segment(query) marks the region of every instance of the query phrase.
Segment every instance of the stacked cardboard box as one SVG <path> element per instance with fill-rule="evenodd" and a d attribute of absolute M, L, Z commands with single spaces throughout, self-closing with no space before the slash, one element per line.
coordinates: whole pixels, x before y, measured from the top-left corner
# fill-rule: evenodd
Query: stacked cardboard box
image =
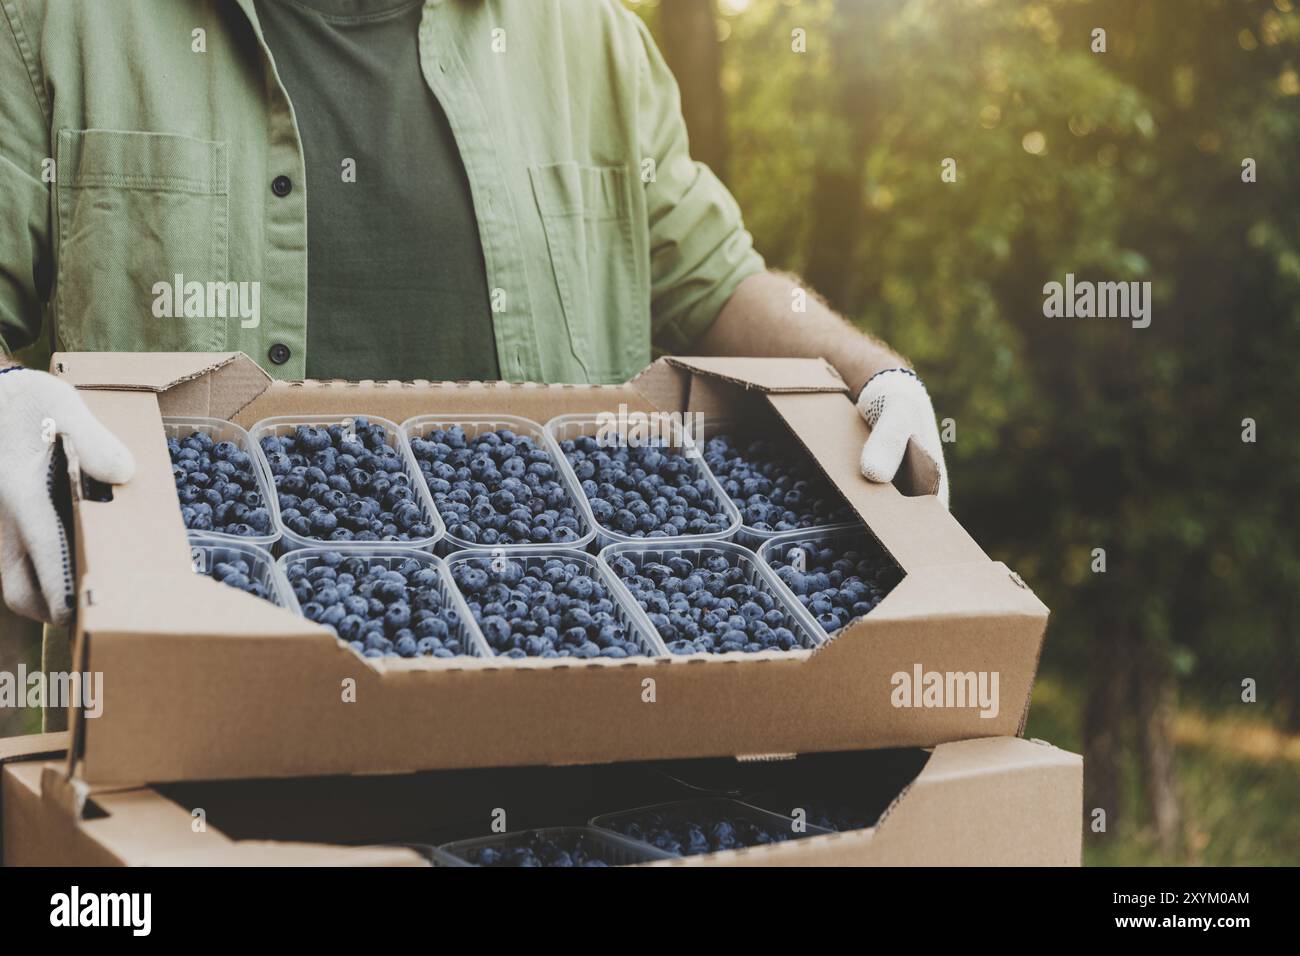
<path fill-rule="evenodd" d="M 138 462 L 137 478 L 105 495 L 74 479 L 79 582 L 75 669 L 106 675 L 102 716 L 71 712 L 71 773 L 28 760 L 4 771 L 7 861 L 37 860 L 44 844 L 71 860 L 149 860 L 150 835 L 133 844 L 128 834 L 174 824 L 188 800 L 160 785 L 270 777 L 279 784 L 245 782 L 247 808 L 269 787 L 331 787 L 337 775 L 396 774 L 352 786 L 363 805 L 366 786 L 420 789 L 432 771 L 453 791 L 472 792 L 475 773 L 589 773 L 620 787 L 647 771 L 645 762 L 800 753 L 792 766 L 829 752 L 911 752 L 918 762 L 914 777 L 897 782 L 888 809 L 868 828 L 749 851 L 690 858 L 712 862 L 1077 862 L 1080 818 L 1079 758 L 1014 738 L 1022 732 L 1048 611 L 1012 571 L 988 558 L 939 502 L 861 480 L 856 460 L 867 431 L 832 368 L 818 360 L 676 358 L 658 361 L 631 382 L 616 386 L 543 386 L 488 383 L 274 383 L 243 354 L 56 354 L 53 370 L 79 386 L 92 411 L 129 444 Z M 171 466 L 162 438 L 164 417 L 205 416 L 249 426 L 270 416 L 373 415 L 399 422 L 418 415 L 516 414 L 543 424 L 561 414 L 657 412 L 765 422 L 791 431 L 905 574 L 877 608 L 814 648 L 746 654 L 580 661 L 483 657 L 363 659 L 321 625 L 192 573 L 190 545 L 174 500 Z M 191 858 L 223 862 L 250 851 L 286 861 L 332 851 L 284 845 L 271 808 L 252 841 L 225 834 L 216 819 Z M 325 827 L 311 837 L 343 843 L 421 843 L 429 820 L 400 832 L 335 834 Z M 570 824 L 647 803 L 627 797 L 569 808 L 551 822 Z M 409 850 L 337 850 L 337 860 L 419 860 Z M 871 753 L 860 753 L 854 773 L 870 773 Z M 190 848 L 169 838 L 163 842 L 183 859 Z M 91 803 L 108 816 L 85 817 Z"/>

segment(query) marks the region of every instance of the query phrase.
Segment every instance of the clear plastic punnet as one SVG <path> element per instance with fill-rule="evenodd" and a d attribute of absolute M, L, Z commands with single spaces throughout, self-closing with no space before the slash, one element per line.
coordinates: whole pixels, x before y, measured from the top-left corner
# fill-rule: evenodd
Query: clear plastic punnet
<path fill-rule="evenodd" d="M 421 509 L 422 521 L 432 529 L 432 534 L 418 538 L 383 540 L 331 540 L 298 534 L 288 528 L 278 507 L 276 513 L 283 532 L 281 547 L 286 550 L 309 547 L 324 547 L 335 550 L 350 551 L 392 546 L 419 549 L 431 549 L 445 533 L 445 527 L 433 503 L 401 428 L 390 420 L 377 416 L 357 413 L 329 415 L 290 415 L 269 417 L 258 422 L 250 428 L 250 436 L 272 488 L 276 492 L 271 464 L 261 446 L 261 440 L 267 436 L 281 437 L 292 433 L 300 426 L 326 427 L 336 425 L 351 427 L 360 419 L 384 429 L 388 443 L 394 447 L 402 459 L 402 471 L 413 491 L 412 501 Z"/>
<path fill-rule="evenodd" d="M 649 563 L 664 563 L 673 558 L 683 558 L 700 568 L 711 558 L 722 558 L 728 566 L 742 569 L 744 583 L 753 584 L 767 593 L 785 617 L 783 625 L 792 631 L 798 648 L 812 649 L 824 642 L 824 635 L 805 609 L 796 601 L 792 601 L 788 592 L 751 550 L 729 541 L 694 542 L 688 543 L 665 539 L 666 543 L 657 542 L 627 542 L 608 546 L 598 555 L 609 567 L 626 601 L 640 612 L 650 629 L 656 633 L 670 653 L 678 654 L 761 653 L 740 651 L 706 652 L 689 649 L 674 649 L 674 643 L 682 638 L 663 634 L 654 624 L 650 611 L 637 600 L 617 570 L 620 559 L 627 559 L 639 570 Z M 785 653 L 779 649 L 767 648 L 764 652 Z"/>
<path fill-rule="evenodd" d="M 808 617 L 821 633 L 828 637 L 849 623 L 869 613 L 905 575 L 902 569 L 866 526 L 859 521 L 834 525 L 783 532 L 768 539 L 757 551 L 759 560 L 777 581 L 782 592 L 806 611 Z M 815 570 L 806 555 L 798 555 L 802 545 L 810 543 L 820 548 L 830 547 L 841 553 L 852 550 L 874 559 L 881 570 L 871 583 L 880 592 L 871 608 L 860 614 L 853 615 L 836 627 L 833 622 L 823 623 L 781 576 L 787 573 L 781 569 L 788 566 L 801 574 L 806 570 Z"/>
<path fill-rule="evenodd" d="M 670 859 L 671 855 L 642 842 L 628 839 L 606 830 L 585 826 L 565 826 L 535 829 L 456 841 L 433 848 L 432 859 L 436 865 L 456 867 L 481 866 L 509 866 L 521 864 L 511 861 L 510 852 L 531 848 L 537 850 L 547 846 L 563 851 L 571 862 L 575 851 L 606 866 L 623 866 Z M 549 863 L 532 854 L 543 865 L 567 865 L 555 862 Z M 483 859 L 487 850 L 488 860 Z"/>
<path fill-rule="evenodd" d="M 492 577 L 505 574 L 511 565 L 526 569 L 537 568 L 554 558 L 580 564 L 587 573 L 605 585 L 614 606 L 613 616 L 630 634 L 642 650 L 642 656 L 659 657 L 667 656 L 668 652 L 653 628 L 604 562 L 597 557 L 582 551 L 553 548 L 544 552 L 495 549 L 469 549 L 451 554 L 446 560 L 449 578 L 465 606 L 467 622 L 478 630 L 478 635 L 488 655 L 503 659 L 506 655 L 497 652 L 468 607 L 468 598 L 455 584 L 456 568 L 463 563 L 482 568 Z"/>
<path fill-rule="evenodd" d="M 725 540 L 731 538 L 740 526 L 741 516 L 732 501 L 703 462 L 700 449 L 690 436 L 682 433 L 672 434 L 662 447 L 681 454 L 690 464 L 694 476 L 702 482 L 717 503 L 718 513 L 726 518 L 725 526 L 714 532 L 656 536 L 649 534 L 638 535 L 620 530 L 600 521 L 594 512 L 592 502 L 582 490 L 582 481 L 564 450 L 565 443 L 584 436 L 609 438 L 610 422 L 603 416 L 584 413 L 560 415 L 552 419 L 544 426 L 560 453 L 561 464 L 569 473 L 580 492 L 579 503 L 585 510 L 587 518 L 596 531 L 596 548 L 602 548 L 615 543 L 642 541 L 661 543 L 671 541 Z"/>
<path fill-rule="evenodd" d="M 852 521 L 854 516 L 852 508 L 828 479 L 822 474 L 811 457 L 785 425 L 774 417 L 766 428 L 749 421 L 728 417 L 707 420 L 705 432 L 698 441 L 704 465 L 726 494 L 723 477 L 716 472 L 709 463 L 708 444 L 710 440 L 725 435 L 750 440 L 761 438 L 764 432 L 776 432 L 793 447 L 795 454 L 802 455 L 812 466 L 818 478 L 825 486 L 825 493 L 842 507 L 824 522 L 809 524 L 806 528 L 830 527 Z M 767 540 L 786 531 L 751 524 L 747 521 L 745 512 L 732 496 L 728 496 L 742 518 L 733 540 L 756 551 Z"/>
<path fill-rule="evenodd" d="M 307 617 L 293 590 L 292 568 L 300 565 L 308 572 L 321 565 L 336 566 L 342 562 L 334 561 L 332 555 L 340 555 L 344 561 L 356 559 L 366 562 L 368 566 L 378 565 L 394 571 L 409 559 L 437 571 L 436 583 L 431 587 L 439 598 L 440 606 L 454 610 L 454 621 L 448 621 L 450 633 L 455 635 L 464 653 L 446 659 L 467 656 L 484 657 L 491 656 L 452 580 L 446 564 L 441 558 L 426 551 L 394 546 L 377 546 L 366 549 L 343 549 L 331 547 L 314 547 L 291 550 L 282 555 L 277 562 L 290 594 L 295 600 L 293 610 Z M 434 655 L 421 653 L 412 658 L 385 656 L 389 660 L 430 658 Z M 335 632 L 344 643 L 350 643 L 351 639 L 334 627 Z"/>
<path fill-rule="evenodd" d="M 215 578 L 220 565 L 242 560 L 248 567 L 248 578 L 265 590 L 265 598 L 279 607 L 298 612 L 296 599 L 275 559 L 267 549 L 240 539 L 231 540 L 229 536 L 190 534 L 189 539 L 192 566 L 195 573 Z"/>
<path fill-rule="evenodd" d="M 401 426 L 423 482 L 436 508 L 438 500 L 427 484 L 420 462 L 411 443 L 414 439 L 427 437 L 433 432 L 458 426 L 471 438 L 505 429 L 534 439 L 539 447 L 551 456 L 558 480 L 570 499 L 579 523 L 576 538 L 570 541 L 526 542 L 508 543 L 473 541 L 453 533 L 450 522 L 440 513 L 446 532 L 439 545 L 444 554 L 460 549 L 491 548 L 512 552 L 543 551 L 556 548 L 586 549 L 596 539 L 596 530 L 582 492 L 557 445 L 542 424 L 520 416 L 488 414 L 441 415 L 430 414 L 408 418 Z"/>
<path fill-rule="evenodd" d="M 637 841 L 675 857 L 766 845 L 787 840 L 827 834 L 833 831 L 731 799 L 720 797 L 701 797 L 599 815 L 590 819 L 590 825 L 630 840 Z M 727 832 L 719 829 L 720 824 L 729 827 L 729 835 L 736 845 L 711 848 Z M 703 837 L 704 843 L 690 843 L 693 827 L 696 838 Z"/>
<path fill-rule="evenodd" d="M 281 537 L 281 525 L 277 497 L 264 457 L 247 431 L 235 423 L 220 419 L 203 417 L 179 417 L 167 416 L 162 419 L 165 438 L 182 441 L 197 431 L 206 434 L 215 442 L 228 441 L 233 443 L 252 458 L 252 472 L 256 481 L 258 491 L 270 516 L 270 524 L 268 533 L 255 535 L 235 535 L 210 529 L 189 529 L 191 533 L 219 540 L 247 543 L 267 548 L 272 547 Z"/>

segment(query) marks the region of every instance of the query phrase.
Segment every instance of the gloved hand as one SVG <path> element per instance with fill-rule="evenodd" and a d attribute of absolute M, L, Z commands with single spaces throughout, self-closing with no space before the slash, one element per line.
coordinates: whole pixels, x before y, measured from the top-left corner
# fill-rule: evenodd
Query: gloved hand
<path fill-rule="evenodd" d="M 893 368 L 877 373 L 865 385 L 857 400 L 857 408 L 872 430 L 863 448 L 860 463 L 862 474 L 869 480 L 882 483 L 893 480 L 903 461 L 910 440 L 933 468 L 936 492 L 945 509 L 949 502 L 948 477 L 934 411 L 928 392 L 914 372 L 903 368 Z"/>
<path fill-rule="evenodd" d="M 51 489 L 55 439 L 58 434 L 74 449 L 84 473 L 103 482 L 121 484 L 131 479 L 135 462 L 126 447 L 92 416 L 73 386 L 49 374 L 16 366 L 0 368 L 0 517 L 0 579 L 6 603 L 18 614 L 55 624 L 66 623 L 75 604 L 75 569 L 64 529 L 55 510 Z"/>

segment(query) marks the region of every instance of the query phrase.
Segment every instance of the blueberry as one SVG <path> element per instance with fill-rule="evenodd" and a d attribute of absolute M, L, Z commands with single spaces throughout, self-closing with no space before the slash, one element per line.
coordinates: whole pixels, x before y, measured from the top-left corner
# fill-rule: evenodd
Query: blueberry
<path fill-rule="evenodd" d="M 582 479 L 582 486 L 597 522 L 604 528 L 635 538 L 676 536 L 684 534 L 716 534 L 726 531 L 731 519 L 695 466 L 679 451 L 652 446 L 604 445 L 592 436 L 581 436 L 561 444 L 567 461 Z"/>
<path fill-rule="evenodd" d="M 167 443 L 172 465 L 172 472 L 185 526 L 191 530 L 215 531 L 240 537 L 251 537 L 270 533 L 270 516 L 263 508 L 251 458 L 229 441 L 214 442 L 206 433 L 195 431 L 183 440 L 169 439 Z"/>
<path fill-rule="evenodd" d="M 616 864 L 604 847 L 591 841 L 584 833 L 552 835 L 534 831 L 511 838 L 503 838 L 495 844 L 464 850 L 464 859 L 479 866 L 490 867 L 604 867 Z"/>
<path fill-rule="evenodd" d="M 497 545 L 543 543 L 555 540 L 578 540 L 578 533 L 556 535 L 552 528 L 576 529 L 580 524 L 576 505 L 561 482 L 550 453 L 529 436 L 521 436 L 506 428 L 469 438 L 459 426 L 411 440 L 411 447 L 436 504 L 451 534 L 470 543 Z"/>
<path fill-rule="evenodd" d="M 864 528 L 856 533 L 832 538 L 830 544 L 809 540 L 797 542 L 772 560 L 776 573 L 829 635 L 871 611 L 901 579 L 902 571 Z M 792 561 L 797 549 L 803 556 L 797 567 Z"/>
<path fill-rule="evenodd" d="M 291 434 L 262 437 L 260 444 L 270 464 L 285 527 L 303 538 L 331 541 L 407 541 L 430 536 L 432 531 L 403 467 L 403 459 L 381 426 L 371 424 L 366 418 L 356 418 L 354 438 L 341 426 L 297 426 Z"/>
<path fill-rule="evenodd" d="M 444 604 L 441 578 L 436 570 L 416 558 L 391 559 L 348 556 L 341 552 L 324 552 L 308 568 L 305 562 L 289 560 L 285 569 L 306 616 L 333 629 L 340 638 L 352 644 L 362 644 L 364 656 L 426 656 L 451 657 L 468 653 L 460 636 L 455 610 Z"/>
<path fill-rule="evenodd" d="M 761 437 L 719 434 L 705 442 L 704 461 L 741 512 L 746 526 L 761 531 L 783 531 L 853 520 L 853 510 L 791 437 Z"/>
<path fill-rule="evenodd" d="M 612 828 L 625 835 L 646 842 L 675 855 L 689 856 L 781 842 L 802 835 L 776 822 L 769 823 L 727 814 L 725 807 L 695 806 L 683 804 L 616 817 Z"/>
<path fill-rule="evenodd" d="M 610 563 L 650 618 L 671 653 L 751 653 L 763 650 L 789 650 L 798 645 L 787 613 L 780 608 L 765 584 L 748 581 L 743 566 L 732 565 L 725 554 L 703 550 L 693 559 L 675 555 L 664 562 L 646 561 L 640 566 L 620 554 Z"/>
<path fill-rule="evenodd" d="M 613 613 L 616 606 L 608 587 L 583 564 L 566 557 L 535 557 L 527 559 L 466 559 L 452 562 L 452 574 L 493 652 L 506 657 L 570 657 L 580 659 L 600 657 L 622 658 L 645 655 L 634 633 Z"/>
<path fill-rule="evenodd" d="M 265 600 L 274 602 L 271 590 L 258 573 L 242 557 L 227 561 L 214 561 L 210 558 L 215 552 L 206 549 L 203 553 L 208 557 L 208 576 L 226 585 L 256 596 Z"/>

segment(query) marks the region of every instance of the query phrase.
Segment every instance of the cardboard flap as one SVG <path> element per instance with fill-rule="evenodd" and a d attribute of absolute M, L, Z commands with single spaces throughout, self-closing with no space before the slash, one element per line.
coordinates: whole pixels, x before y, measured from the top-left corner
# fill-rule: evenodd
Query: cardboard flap
<path fill-rule="evenodd" d="M 942 865 L 949 856 L 949 846 L 966 843 L 986 859 L 1015 862 L 1017 858 L 1041 863 L 1041 847 L 1059 845 L 1059 858 L 1049 861 L 1054 865 L 1078 865 L 1082 845 L 1077 840 L 1061 841 L 1061 834 L 1079 833 L 1082 810 L 1082 758 L 1054 747 L 1013 737 L 992 737 L 938 745 L 918 777 L 881 816 L 874 833 L 876 863 L 883 865 Z"/>
<path fill-rule="evenodd" d="M 0 737 L 0 765 L 10 761 L 37 757 L 56 756 L 67 749 L 70 735 L 65 731 L 44 733 L 13 737 Z"/>
<path fill-rule="evenodd" d="M 669 359 L 661 358 L 654 362 L 628 382 L 629 387 L 645 398 L 649 407 L 670 412 L 686 409 L 689 397 L 691 373 L 685 368 L 679 367 Z"/>
<path fill-rule="evenodd" d="M 164 352 L 150 353 L 57 352 L 51 358 L 51 371 L 80 388 L 128 389 L 161 392 L 179 383 L 193 379 L 221 368 L 241 358 L 247 362 L 252 362 L 241 352 L 214 353 Z"/>
<path fill-rule="evenodd" d="M 69 819 L 80 819 L 83 815 L 90 788 L 86 782 L 75 777 L 68 777 L 59 765 L 47 765 L 42 768 L 41 789 L 43 800 L 57 807 Z"/>
<path fill-rule="evenodd" d="M 833 367 L 823 359 L 817 358 L 711 357 L 682 357 L 675 356 L 665 359 L 669 364 L 695 373 L 720 379 L 736 385 L 769 393 L 808 392 L 847 392 L 848 387 Z"/>
<path fill-rule="evenodd" d="M 167 398 L 161 401 L 166 415 L 198 415 L 229 419 L 271 385 L 271 378 L 244 353 L 111 353 L 83 352 L 79 353 L 56 353 L 51 359 L 51 370 L 81 389 L 165 393 Z"/>
<path fill-rule="evenodd" d="M 918 777 L 917 783 L 933 784 L 948 779 L 979 774 L 997 774 L 1013 768 L 1034 768 L 1044 766 L 1058 766 L 1075 767 L 1081 763 L 1081 757 L 1050 744 L 1013 737 L 992 737 L 988 738 L 940 744 L 935 747 L 931 759 Z"/>
<path fill-rule="evenodd" d="M 129 573 L 127 578 L 103 583 L 87 575 L 83 586 L 82 629 L 88 634 L 109 633 L 175 635 L 182 620 L 184 636 L 214 636 L 256 634 L 267 637 L 328 637 L 332 643 L 336 640 L 332 631 L 267 601 L 193 572 L 187 566 L 181 571 L 155 574 Z"/>
<path fill-rule="evenodd" d="M 899 564 L 909 572 L 928 565 L 988 562 L 986 554 L 934 495 L 904 496 L 893 484 L 870 482 L 860 472 L 861 451 L 871 431 L 853 404 L 840 394 L 770 394 L 768 401 L 820 466 L 825 474 Z"/>
<path fill-rule="evenodd" d="M 355 847 L 293 842 L 253 841 L 232 841 L 223 847 L 204 848 L 201 852 L 190 846 L 176 846 L 158 849 L 147 862 L 152 866 L 251 866 L 298 867 L 316 866 L 327 867 L 426 867 L 431 865 L 414 850 L 400 847 L 372 846 Z"/>
<path fill-rule="evenodd" d="M 887 622 L 915 618 L 973 617 L 989 615 L 1028 616 L 1047 619 L 1049 609 L 1001 562 L 984 562 L 975 564 L 923 567 L 908 573 L 870 614 L 849 625 L 842 633 L 851 634 L 854 628 L 884 626 Z"/>

